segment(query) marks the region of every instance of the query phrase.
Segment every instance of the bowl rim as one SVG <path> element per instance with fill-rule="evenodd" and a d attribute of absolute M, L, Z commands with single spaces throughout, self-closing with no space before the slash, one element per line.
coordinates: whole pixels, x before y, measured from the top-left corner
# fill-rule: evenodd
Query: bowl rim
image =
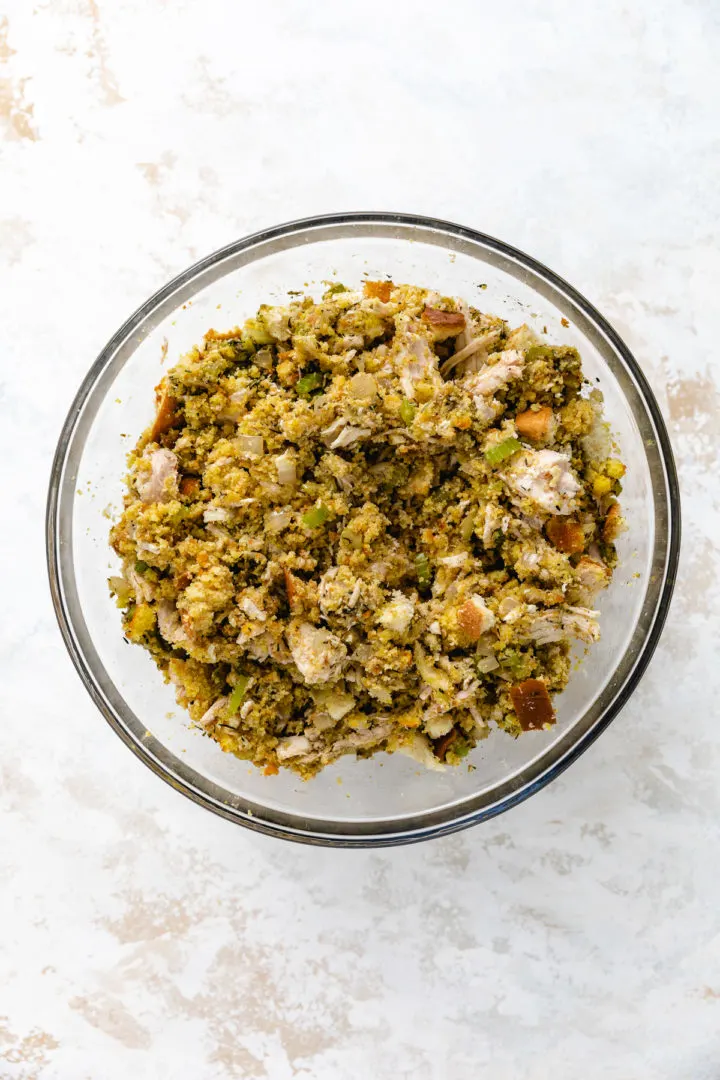
<path fill-rule="evenodd" d="M 307 844 L 342 847 L 373 847 L 406 844 L 458 831 L 493 817 L 522 802 L 557 777 L 588 748 L 624 707 L 646 670 L 660 638 L 668 613 L 678 569 L 681 532 L 681 509 L 679 483 L 670 440 L 659 406 L 638 362 L 613 327 L 585 296 L 544 264 L 514 246 L 474 229 L 432 217 L 396 212 L 351 211 L 305 217 L 254 232 L 215 251 L 192 264 L 149 297 L 116 331 L 95 359 L 77 391 L 63 424 L 51 467 L 45 519 L 46 551 L 51 596 L 62 639 L 87 692 L 117 735 L 157 775 L 196 804 L 256 832 Z M 523 785 L 511 784 L 506 794 L 495 801 L 473 806 L 473 797 L 463 800 L 461 813 L 422 825 L 411 825 L 413 818 L 398 818 L 399 828 L 383 829 L 384 822 L 373 823 L 379 831 L 369 831 L 358 822 L 350 820 L 330 829 L 302 828 L 302 822 L 322 821 L 282 812 L 274 813 L 274 820 L 259 819 L 251 809 L 234 806 L 199 789 L 182 775 L 182 769 L 172 770 L 152 753 L 150 744 L 137 739 L 119 718 L 96 680 L 74 631 L 73 618 L 63 590 L 63 545 L 59 517 L 63 501 L 63 480 L 67 456 L 83 407 L 118 348 L 142 322 L 170 296 L 212 266 L 240 252 L 300 231 L 357 224 L 429 229 L 481 245 L 526 268 L 564 296 L 600 331 L 621 359 L 634 382 L 655 432 L 659 461 L 664 472 L 666 505 L 665 562 L 653 617 L 623 684 L 596 721 L 556 759 Z M 417 816 L 428 820 L 439 811 L 423 811 Z"/>

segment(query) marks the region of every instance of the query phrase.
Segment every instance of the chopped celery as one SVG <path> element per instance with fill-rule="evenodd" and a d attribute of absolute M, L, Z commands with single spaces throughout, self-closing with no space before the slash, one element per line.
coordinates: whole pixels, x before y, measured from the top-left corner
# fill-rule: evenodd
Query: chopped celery
<path fill-rule="evenodd" d="M 144 574 L 150 569 L 149 565 L 145 562 L 141 560 L 137 560 L 135 563 L 135 571 L 141 574 Z"/>
<path fill-rule="evenodd" d="M 527 654 L 519 650 L 509 648 L 504 651 L 500 658 L 503 670 L 513 678 L 518 680 L 528 677 L 531 671 L 531 657 Z"/>
<path fill-rule="evenodd" d="M 228 711 L 230 715 L 234 715 L 238 710 L 243 699 L 249 683 L 249 677 L 240 675 L 230 695 L 228 702 Z"/>
<path fill-rule="evenodd" d="M 318 372 L 313 372 L 301 377 L 296 385 L 296 390 L 297 394 L 304 397 L 309 397 L 315 391 L 323 388 L 323 376 Z"/>
<path fill-rule="evenodd" d="M 472 514 L 468 514 L 461 523 L 460 532 L 463 539 L 466 543 L 469 542 L 473 534 L 475 523 L 474 517 Z"/>
<path fill-rule="evenodd" d="M 431 578 L 431 571 L 429 562 L 427 556 L 423 552 L 415 556 L 415 566 L 418 583 L 421 586 L 426 586 L 430 584 Z"/>
<path fill-rule="evenodd" d="M 511 436 L 494 445 L 485 451 L 485 460 L 492 466 L 499 464 L 514 454 L 521 449 L 521 442 L 516 438 Z"/>
<path fill-rule="evenodd" d="M 314 528 L 323 524 L 330 516 L 330 511 L 324 504 L 320 504 L 303 514 L 301 519 L 303 524 L 310 528 Z"/>
<path fill-rule="evenodd" d="M 417 406 L 407 399 L 405 399 L 401 402 L 399 413 L 401 419 L 406 426 L 408 426 L 412 423 L 417 411 Z"/>

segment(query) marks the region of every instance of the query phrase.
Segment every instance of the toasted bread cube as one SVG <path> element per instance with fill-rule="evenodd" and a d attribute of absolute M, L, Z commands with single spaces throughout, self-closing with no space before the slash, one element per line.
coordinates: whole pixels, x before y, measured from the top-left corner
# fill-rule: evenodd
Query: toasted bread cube
<path fill-rule="evenodd" d="M 426 306 L 422 314 L 423 321 L 430 327 L 435 341 L 443 341 L 451 337 L 456 337 L 465 330 L 466 324 L 465 316 L 460 312 L 452 312 Z"/>
<path fill-rule="evenodd" d="M 199 493 L 200 487 L 200 481 L 198 477 L 186 475 L 181 478 L 179 485 L 179 493 L 184 496 L 194 497 Z"/>
<path fill-rule="evenodd" d="M 395 288 L 393 281 L 366 281 L 363 286 L 363 291 L 365 298 L 377 298 L 386 304 L 390 299 L 391 292 Z"/>
<path fill-rule="evenodd" d="M 536 679 L 527 679 L 511 687 L 510 692 L 512 703 L 520 724 L 523 730 L 540 730 L 547 725 L 555 723 L 555 715 L 546 685 L 543 681 Z"/>
<path fill-rule="evenodd" d="M 529 409 L 517 415 L 515 419 L 515 426 L 520 437 L 535 443 L 541 443 L 547 441 L 551 438 L 555 424 L 553 410 L 548 406 L 543 406 L 538 409 Z"/>
<path fill-rule="evenodd" d="M 458 731 L 454 726 L 448 733 L 438 739 L 433 741 L 433 752 L 436 758 L 442 761 L 444 760 L 448 749 L 458 736 Z"/>
<path fill-rule="evenodd" d="M 473 595 L 463 605 L 458 612 L 457 618 L 458 624 L 463 632 L 470 641 L 477 641 L 481 635 L 491 628 L 495 622 L 495 617 L 485 604 L 481 597 Z"/>
<path fill-rule="evenodd" d="M 608 511 L 604 521 L 602 533 L 603 540 L 607 543 L 614 543 L 617 538 L 626 528 L 625 522 L 622 516 L 619 503 L 612 504 Z"/>
<path fill-rule="evenodd" d="M 558 551 L 567 554 L 573 554 L 583 552 L 585 545 L 585 536 L 581 526 L 576 520 L 558 517 L 553 517 L 547 523 L 545 529 L 548 538 Z"/>
<path fill-rule="evenodd" d="M 153 629 L 156 620 L 155 611 L 151 605 L 143 603 L 136 606 L 131 617 L 126 626 L 126 631 L 127 637 L 136 642 L 140 641 L 143 636 L 148 632 Z"/>
<path fill-rule="evenodd" d="M 177 420 L 176 408 L 179 402 L 168 391 L 162 382 L 156 389 L 156 415 L 150 433 L 151 441 L 157 441 L 160 436 L 173 427 Z"/>

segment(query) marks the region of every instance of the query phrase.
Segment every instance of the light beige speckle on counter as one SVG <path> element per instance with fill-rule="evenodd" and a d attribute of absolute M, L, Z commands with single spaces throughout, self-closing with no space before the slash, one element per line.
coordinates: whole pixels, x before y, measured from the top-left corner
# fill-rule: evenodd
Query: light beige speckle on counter
<path fill-rule="evenodd" d="M 720 21 L 712 0 L 579 4 L 573 0 L 452 0 L 442 6 L 353 0 L 334 5 L 203 0 L 8 0 L 0 18 L 2 365 L 0 369 L 3 607 L 0 623 L 0 807 L 3 837 L 0 852 L 0 1079 L 5 1080 L 238 1080 L 606 1080 L 717 1080 L 720 1057 L 720 725 L 720 561 L 718 293 L 720 282 L 720 144 L 717 139 Z M 474 226 L 529 251 L 577 285 L 614 323 L 642 364 L 670 424 L 683 486 L 685 545 L 673 615 L 641 688 L 602 738 L 554 784 L 506 816 L 461 834 L 406 849 L 349 852 L 295 847 L 242 831 L 188 803 L 137 763 L 96 712 L 59 641 L 43 568 L 43 511 L 51 455 L 66 409 L 98 350 L 131 310 L 188 263 L 248 231 L 307 214 L 368 207 L 432 214 Z"/>

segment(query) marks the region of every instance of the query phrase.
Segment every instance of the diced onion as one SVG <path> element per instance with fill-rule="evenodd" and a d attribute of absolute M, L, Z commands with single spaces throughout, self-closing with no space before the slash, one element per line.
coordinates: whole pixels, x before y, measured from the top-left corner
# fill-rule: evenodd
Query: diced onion
<path fill-rule="evenodd" d="M 488 673 L 499 667 L 499 663 L 494 655 L 478 656 L 475 663 L 476 669 L 480 674 Z"/>
<path fill-rule="evenodd" d="M 512 596 L 505 596 L 500 602 L 498 609 L 498 613 L 503 620 L 512 612 L 521 606 L 521 601 Z"/>
<path fill-rule="evenodd" d="M 468 558 L 468 552 L 462 552 L 451 555 L 442 557 L 437 560 L 440 564 L 444 565 L 450 568 L 456 568 L 464 564 Z"/>
<path fill-rule="evenodd" d="M 212 507 L 207 509 L 203 513 L 203 518 L 206 523 L 219 522 L 227 522 L 231 520 L 232 516 L 232 512 L 225 508 L 221 507 Z"/>
<path fill-rule="evenodd" d="M 235 439 L 235 444 L 242 455 L 251 458 L 259 458 L 263 456 L 264 452 L 264 441 L 261 436 L 245 435 L 240 435 Z"/>
<path fill-rule="evenodd" d="M 286 451 L 285 453 L 276 457 L 275 461 L 279 483 L 283 485 L 290 485 L 295 483 L 297 478 L 295 458 Z"/>
<path fill-rule="evenodd" d="M 349 446 L 372 433 L 371 428 L 362 428 L 347 424 L 341 417 L 321 433 L 322 440 L 331 450 Z"/>
<path fill-rule="evenodd" d="M 355 700 L 353 696 L 342 692 L 330 690 L 322 690 L 317 692 L 313 695 L 317 705 L 328 713 L 333 720 L 337 721 L 341 719 L 351 711 L 355 705 Z"/>
<path fill-rule="evenodd" d="M 291 515 L 290 511 L 272 511 L 267 515 L 266 522 L 267 529 L 272 532 L 279 532 L 288 527 L 291 521 Z"/>
<path fill-rule="evenodd" d="M 273 362 L 272 352 L 267 348 L 262 348 L 256 352 L 253 359 L 255 364 L 263 370 L 272 370 Z"/>

